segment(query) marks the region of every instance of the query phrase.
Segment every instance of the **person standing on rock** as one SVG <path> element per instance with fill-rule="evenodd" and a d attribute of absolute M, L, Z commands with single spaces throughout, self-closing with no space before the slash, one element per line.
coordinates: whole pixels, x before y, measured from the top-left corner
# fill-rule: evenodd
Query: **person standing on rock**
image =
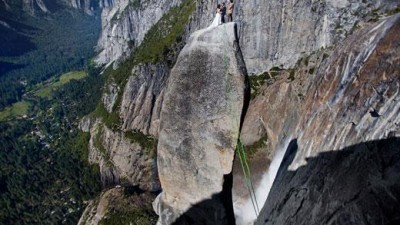
<path fill-rule="evenodd" d="M 232 22 L 233 20 L 233 16 L 232 16 L 234 8 L 234 5 L 233 0 L 230 0 L 230 3 L 228 5 L 227 14 L 228 18 L 228 22 Z"/>
<path fill-rule="evenodd" d="M 225 23 L 226 8 L 225 2 L 223 2 L 221 6 L 221 23 Z"/>
<path fill-rule="evenodd" d="M 218 27 L 216 26 L 221 25 L 221 6 L 222 5 L 218 4 L 216 10 L 216 15 L 212 23 L 208 28 Z"/>

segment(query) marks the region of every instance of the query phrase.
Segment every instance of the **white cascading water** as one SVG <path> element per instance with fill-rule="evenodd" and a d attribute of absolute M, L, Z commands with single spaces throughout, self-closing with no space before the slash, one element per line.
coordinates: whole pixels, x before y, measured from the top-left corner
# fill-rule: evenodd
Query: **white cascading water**
<path fill-rule="evenodd" d="M 276 176 L 289 144 L 292 139 L 290 137 L 286 139 L 285 144 L 284 144 L 277 148 L 277 150 L 267 171 L 263 176 L 259 185 L 255 189 L 256 200 L 260 210 L 261 210 L 268 197 L 271 188 Z M 239 208 L 235 207 L 234 203 L 234 209 L 236 220 L 237 225 L 252 225 L 257 218 L 251 199 L 250 198 Z"/>

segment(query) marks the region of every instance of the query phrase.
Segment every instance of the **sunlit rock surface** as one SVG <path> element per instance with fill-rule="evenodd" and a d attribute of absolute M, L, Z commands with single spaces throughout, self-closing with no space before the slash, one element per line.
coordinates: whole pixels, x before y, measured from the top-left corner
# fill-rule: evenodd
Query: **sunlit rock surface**
<path fill-rule="evenodd" d="M 172 7 L 179 4 L 182 0 L 151 0 L 141 1 L 119 0 L 114 0 L 110 6 L 103 9 L 101 19 L 102 17 L 102 32 L 98 42 L 98 47 L 99 54 L 95 61 L 100 64 L 107 64 L 119 59 L 123 60 L 130 55 L 135 47 L 139 46 L 148 30 Z"/>
<path fill-rule="evenodd" d="M 136 187 L 126 187 L 118 185 L 115 187 L 104 191 L 96 198 L 88 202 L 88 205 L 78 223 L 78 225 L 92 225 L 116 223 L 123 223 L 127 221 L 137 224 L 155 224 L 157 219 L 156 214 L 152 211 L 151 202 L 154 198 L 154 194 L 144 192 Z"/>
<path fill-rule="evenodd" d="M 80 128 L 86 128 L 89 126 L 91 137 L 89 143 L 89 162 L 93 164 L 98 164 L 100 169 L 101 179 L 103 186 L 107 187 L 120 184 L 138 186 L 140 189 L 150 191 L 158 191 L 160 188 L 157 171 L 156 160 L 156 140 L 145 143 L 146 145 L 131 137 L 133 135 L 128 132 L 116 131 L 106 127 L 99 119 L 94 122 L 90 122 L 87 118 L 81 121 Z"/>
<path fill-rule="evenodd" d="M 395 8 L 398 4 L 398 0 L 335 0 L 313 1 L 271 0 L 235 0 L 235 10 L 233 16 L 234 21 L 238 23 L 238 29 L 240 40 L 240 44 L 249 74 L 258 74 L 273 67 L 282 65 L 286 68 L 290 68 L 305 54 L 337 44 L 345 37 L 352 32 L 359 22 L 371 19 L 373 12 L 383 12 L 386 10 Z M 192 25 L 198 29 L 208 26 L 211 22 L 215 15 L 216 0 L 203 0 L 197 9 L 197 12 Z"/>
<path fill-rule="evenodd" d="M 106 88 L 104 92 L 103 91 L 102 101 L 106 110 L 110 113 L 112 112 L 115 104 L 118 97 L 119 91 L 120 88 L 111 80 L 106 86 Z"/>
<path fill-rule="evenodd" d="M 124 89 L 120 111 L 120 115 L 123 121 L 122 128 L 124 130 L 138 130 L 145 134 L 149 134 L 157 137 L 159 129 L 161 108 L 164 96 L 164 89 L 169 76 L 170 68 L 164 63 L 160 63 L 155 65 L 150 64 L 137 66 L 132 70 L 132 76 L 130 76 Z"/>
<path fill-rule="evenodd" d="M 233 157 L 238 136 L 246 85 L 245 81 L 246 71 L 239 47 L 234 22 L 216 28 L 201 30 L 192 34 L 187 44 L 181 52 L 175 65 L 171 72 L 165 92 L 163 105 L 161 111 L 161 121 L 157 156 L 160 180 L 163 190 L 155 204 L 155 210 L 160 215 L 159 224 L 171 224 L 176 221 L 180 224 L 229 224 L 232 216 L 232 209 L 228 208 L 224 201 L 230 201 L 224 197 L 229 190 L 223 190 L 224 177 L 231 173 Z M 185 212 L 190 208 L 190 212 Z"/>

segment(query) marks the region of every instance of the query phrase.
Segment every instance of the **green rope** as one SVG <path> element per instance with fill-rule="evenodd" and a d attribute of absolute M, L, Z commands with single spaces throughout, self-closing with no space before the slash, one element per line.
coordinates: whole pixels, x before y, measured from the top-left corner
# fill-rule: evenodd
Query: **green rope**
<path fill-rule="evenodd" d="M 251 176 L 250 169 L 247 158 L 245 146 L 244 145 L 239 136 L 238 142 L 237 149 L 243 172 L 245 180 L 246 185 L 249 191 L 250 196 L 253 206 L 256 215 L 257 217 L 260 210 L 259 209 L 258 203 L 257 201 L 253 184 L 251 180 Z"/>
<path fill-rule="evenodd" d="M 242 142 L 240 137 L 239 135 L 236 147 L 237 155 L 238 153 L 239 157 L 244 176 L 245 182 L 246 185 L 249 192 L 250 197 L 253 207 L 255 213 L 257 217 L 260 211 L 259 208 L 253 184 L 251 180 L 251 176 L 250 169 L 247 158 L 244 144 Z M 228 72 L 227 74 L 229 64 L 227 54 L 227 50 L 225 45 L 224 52 L 224 67 L 225 73 L 229 78 L 230 74 Z M 227 78 L 225 88 L 226 93 L 230 93 L 232 86 L 231 82 Z M 224 26 L 224 30 L 225 36 L 228 36 L 226 28 L 226 26 Z"/>

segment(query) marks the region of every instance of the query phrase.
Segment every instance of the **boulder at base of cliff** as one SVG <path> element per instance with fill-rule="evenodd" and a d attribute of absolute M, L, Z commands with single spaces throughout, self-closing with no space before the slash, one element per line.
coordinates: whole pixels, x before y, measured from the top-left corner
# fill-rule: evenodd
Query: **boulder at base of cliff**
<path fill-rule="evenodd" d="M 163 191 L 154 204 L 154 208 L 159 215 L 159 224 L 230 224 L 233 220 L 233 213 L 231 195 L 231 177 L 232 163 L 239 133 L 242 110 L 246 91 L 246 70 L 238 42 L 235 23 L 229 23 L 213 28 L 209 28 L 195 32 L 189 39 L 187 44 L 180 54 L 176 64 L 172 70 L 168 82 L 161 113 L 161 119 L 158 148 L 158 162 L 159 176 Z"/>

